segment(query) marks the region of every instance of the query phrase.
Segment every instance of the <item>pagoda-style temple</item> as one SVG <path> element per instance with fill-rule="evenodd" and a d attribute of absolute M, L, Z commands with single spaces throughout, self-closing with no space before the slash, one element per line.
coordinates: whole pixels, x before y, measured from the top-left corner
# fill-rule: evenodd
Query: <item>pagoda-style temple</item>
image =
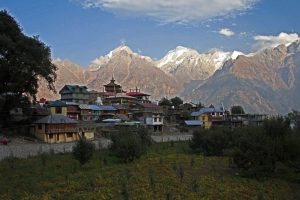
<path fill-rule="evenodd" d="M 121 93 L 125 91 L 122 90 L 122 86 L 118 84 L 115 83 L 115 80 L 113 76 L 112 77 L 111 82 L 105 85 L 104 86 L 106 94 L 107 92 L 109 96 L 114 95 L 118 94 L 116 93 Z"/>

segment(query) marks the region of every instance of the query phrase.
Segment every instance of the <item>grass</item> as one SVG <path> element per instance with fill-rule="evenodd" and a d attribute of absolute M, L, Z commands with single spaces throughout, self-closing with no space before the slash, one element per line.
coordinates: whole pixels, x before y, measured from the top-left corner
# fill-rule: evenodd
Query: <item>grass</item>
<path fill-rule="evenodd" d="M 188 146 L 186 142 L 176 142 L 173 147 L 170 143 L 157 144 L 153 145 L 146 154 L 140 159 L 128 164 L 121 163 L 119 159 L 110 154 L 107 150 L 95 153 L 92 160 L 81 168 L 78 161 L 74 160 L 71 154 L 55 155 L 41 155 L 25 159 L 7 159 L 0 162 L 0 199 L 76 199 L 141 199 L 145 200 L 150 199 L 209 199 L 226 199 L 230 200 L 251 199 L 255 200 L 258 199 L 296 199 L 295 191 L 299 190 L 299 184 L 293 183 L 289 180 L 278 177 L 265 179 L 259 181 L 255 179 L 245 178 L 235 175 L 236 172 L 228 167 L 228 159 L 225 157 L 206 157 L 188 153 Z"/>

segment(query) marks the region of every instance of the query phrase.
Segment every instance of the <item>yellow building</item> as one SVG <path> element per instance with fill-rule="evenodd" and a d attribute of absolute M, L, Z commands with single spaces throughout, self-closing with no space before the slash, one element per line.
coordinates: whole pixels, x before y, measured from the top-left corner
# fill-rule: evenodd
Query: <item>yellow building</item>
<path fill-rule="evenodd" d="M 224 120 L 225 115 L 225 111 L 224 108 L 218 108 L 210 107 L 208 108 L 202 108 L 198 111 L 196 112 L 192 112 L 191 115 L 194 119 L 195 120 L 199 120 L 203 122 L 203 127 L 207 129 L 211 128 L 213 125 L 217 125 L 222 123 Z"/>
<path fill-rule="evenodd" d="M 36 137 L 41 140 L 47 143 L 73 142 L 79 140 L 82 135 L 88 139 L 94 139 L 94 132 L 92 131 L 83 132 L 79 132 L 77 126 L 77 121 L 71 119 L 62 115 L 49 115 L 35 122 L 35 130 L 34 132 Z"/>
<path fill-rule="evenodd" d="M 67 116 L 67 104 L 65 102 L 58 100 L 55 101 L 50 104 L 50 111 L 52 115 L 60 115 Z"/>

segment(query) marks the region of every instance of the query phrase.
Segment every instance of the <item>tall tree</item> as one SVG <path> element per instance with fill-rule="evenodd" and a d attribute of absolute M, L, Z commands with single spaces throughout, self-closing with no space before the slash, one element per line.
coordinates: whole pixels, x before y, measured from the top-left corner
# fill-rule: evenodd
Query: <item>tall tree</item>
<path fill-rule="evenodd" d="M 245 114 L 244 110 L 242 106 L 232 106 L 231 109 L 231 114 Z"/>
<path fill-rule="evenodd" d="M 171 106 L 172 104 L 169 99 L 168 99 L 164 97 L 159 101 L 159 105 L 162 106 Z"/>
<path fill-rule="evenodd" d="M 170 100 L 173 106 L 177 108 L 178 107 L 182 104 L 183 104 L 183 100 L 181 98 L 176 96 L 177 97 L 175 97 L 171 99 Z"/>
<path fill-rule="evenodd" d="M 5 9 L 0 12 L 0 124 L 6 122 L 9 118 L 9 111 L 15 107 L 19 107 L 24 100 L 35 99 L 38 88 L 38 83 L 39 79 L 45 79 L 50 90 L 55 91 L 54 82 L 56 79 L 56 66 L 51 61 L 51 52 L 49 47 L 39 40 L 38 36 L 29 37 L 24 34 L 16 21 Z"/>

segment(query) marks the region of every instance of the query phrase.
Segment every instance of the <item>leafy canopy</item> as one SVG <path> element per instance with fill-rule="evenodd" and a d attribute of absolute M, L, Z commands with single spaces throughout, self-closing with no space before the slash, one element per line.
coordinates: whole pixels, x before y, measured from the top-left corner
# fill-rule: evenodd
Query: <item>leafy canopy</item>
<path fill-rule="evenodd" d="M 232 106 L 231 109 L 231 114 L 245 114 L 245 112 L 242 106 Z"/>
<path fill-rule="evenodd" d="M 49 47 L 39 40 L 38 36 L 29 37 L 25 35 L 20 27 L 13 17 L 12 18 L 7 11 L 3 10 L 0 13 L 0 91 L 0 110 L 2 114 L 6 109 L 6 115 L 10 109 L 15 108 L 24 97 L 29 99 L 32 98 L 34 99 L 38 90 L 38 83 L 39 79 L 45 79 L 49 89 L 55 91 L 54 83 L 56 79 L 56 66 L 51 61 L 51 52 Z"/>

